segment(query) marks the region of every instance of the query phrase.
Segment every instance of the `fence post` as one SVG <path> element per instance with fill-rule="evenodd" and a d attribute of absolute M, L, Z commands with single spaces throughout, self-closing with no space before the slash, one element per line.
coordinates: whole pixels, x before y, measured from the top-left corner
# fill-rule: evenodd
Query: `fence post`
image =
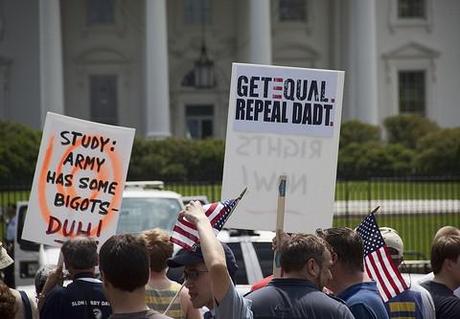
<path fill-rule="evenodd" d="M 371 182 L 372 178 L 370 177 L 368 177 L 367 184 L 367 189 L 368 205 L 368 212 L 371 212 L 373 208 L 371 206 L 372 195 Z"/>
<path fill-rule="evenodd" d="M 349 220 L 350 216 L 349 215 L 349 181 L 347 178 L 345 181 L 345 215 L 346 225 L 348 226 L 350 221 Z"/>

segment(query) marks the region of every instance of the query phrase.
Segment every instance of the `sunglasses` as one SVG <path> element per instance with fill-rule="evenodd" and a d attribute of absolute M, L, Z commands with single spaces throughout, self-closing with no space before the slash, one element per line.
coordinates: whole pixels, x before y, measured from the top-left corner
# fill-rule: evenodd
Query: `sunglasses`
<path fill-rule="evenodd" d="M 183 273 L 183 279 L 185 279 L 187 281 L 193 281 L 197 280 L 202 273 L 205 273 L 209 271 L 207 270 L 184 270 Z"/>

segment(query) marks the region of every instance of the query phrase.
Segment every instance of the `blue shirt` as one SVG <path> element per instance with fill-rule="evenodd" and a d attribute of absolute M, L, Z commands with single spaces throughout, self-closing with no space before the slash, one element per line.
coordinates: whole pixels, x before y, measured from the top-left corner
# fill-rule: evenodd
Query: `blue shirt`
<path fill-rule="evenodd" d="M 251 301 L 241 296 L 236 290 L 232 283 L 230 283 L 227 293 L 221 301 L 215 308 L 211 310 L 212 318 L 221 319 L 228 318 L 249 319 L 253 319 L 253 314 L 251 310 Z"/>
<path fill-rule="evenodd" d="M 345 301 L 347 305 L 356 319 L 389 319 L 389 317 L 383 301 L 379 293 L 376 283 L 372 281 L 373 282 L 364 282 L 353 285 L 344 290 L 338 297 Z"/>

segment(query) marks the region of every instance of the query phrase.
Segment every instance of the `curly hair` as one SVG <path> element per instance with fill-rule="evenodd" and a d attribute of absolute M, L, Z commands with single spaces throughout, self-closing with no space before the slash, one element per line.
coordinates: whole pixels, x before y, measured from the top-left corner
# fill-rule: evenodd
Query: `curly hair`
<path fill-rule="evenodd" d="M 11 319 L 15 318 L 15 315 L 17 311 L 16 300 L 14 296 L 7 285 L 1 281 L 0 282 L 0 318 L 7 319 Z"/>
<path fill-rule="evenodd" d="M 156 272 L 160 272 L 164 270 L 167 266 L 167 259 L 171 257 L 173 253 L 173 244 L 170 240 L 170 235 L 165 231 L 157 228 L 143 232 L 143 236 L 146 242 L 147 248 L 149 253 L 150 261 L 150 267 L 152 271 Z"/>

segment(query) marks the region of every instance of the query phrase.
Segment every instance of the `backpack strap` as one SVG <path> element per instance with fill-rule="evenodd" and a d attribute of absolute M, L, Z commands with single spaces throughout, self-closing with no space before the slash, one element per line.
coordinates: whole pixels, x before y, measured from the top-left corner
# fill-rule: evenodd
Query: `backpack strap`
<path fill-rule="evenodd" d="M 32 319 L 32 310 L 29 298 L 25 292 L 26 291 L 20 290 L 19 290 L 24 308 L 24 318 L 27 319 Z"/>

